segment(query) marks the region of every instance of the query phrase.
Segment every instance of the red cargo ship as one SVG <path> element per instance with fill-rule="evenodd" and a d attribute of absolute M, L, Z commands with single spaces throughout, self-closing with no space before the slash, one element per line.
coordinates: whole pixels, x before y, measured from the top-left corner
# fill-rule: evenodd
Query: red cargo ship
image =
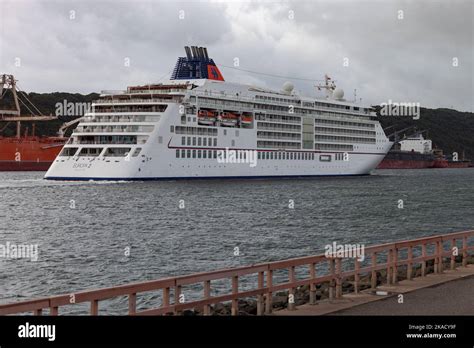
<path fill-rule="evenodd" d="M 59 137 L 45 137 L 28 136 L 20 138 L 12 137 L 0 137 L 0 171 L 46 171 L 54 160 L 61 150 L 67 139 Z"/>
<path fill-rule="evenodd" d="M 390 150 L 386 156 L 378 166 L 377 169 L 420 169 L 429 168 L 433 167 L 435 160 L 434 156 L 430 154 L 424 154 L 417 152 Z"/>
<path fill-rule="evenodd" d="M 473 165 L 471 161 L 467 160 L 454 161 L 450 161 L 448 160 L 447 162 L 448 168 L 466 168 L 473 167 Z"/>
<path fill-rule="evenodd" d="M 466 168 L 472 166 L 471 161 L 464 159 L 464 154 L 462 160 L 458 161 L 446 157 L 441 149 L 433 149 L 431 141 L 426 139 L 420 134 L 406 138 L 395 145 L 395 149 L 389 151 L 386 156 L 378 166 L 377 169 L 413 169 L 436 168 Z"/>
<path fill-rule="evenodd" d="M 46 171 L 59 153 L 67 140 L 65 137 L 39 137 L 34 135 L 28 136 L 26 132 L 22 137 L 21 132 L 21 122 L 27 122 L 47 121 L 56 119 L 56 116 L 20 116 L 19 100 L 30 110 L 27 101 L 31 104 L 30 106 L 35 108 L 26 96 L 22 96 L 27 100 L 20 100 L 16 88 L 16 81 L 12 75 L 0 75 L 0 99 L 10 90 L 14 106 L 1 105 L 0 110 L 0 122 L 16 122 L 16 136 L 10 137 L 6 137 L 0 136 L 0 171 Z"/>

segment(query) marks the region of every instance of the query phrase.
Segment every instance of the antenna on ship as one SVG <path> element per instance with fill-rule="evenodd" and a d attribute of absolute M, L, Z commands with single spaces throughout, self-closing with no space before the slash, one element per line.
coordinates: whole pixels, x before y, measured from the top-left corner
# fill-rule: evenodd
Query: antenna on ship
<path fill-rule="evenodd" d="M 337 88 L 336 87 L 334 79 L 333 81 L 326 73 L 324 82 L 325 81 L 324 85 L 319 84 L 314 86 L 319 90 L 317 91 L 321 91 L 323 88 L 326 92 L 326 98 L 328 98 L 329 99 L 332 95 L 333 91 Z"/>

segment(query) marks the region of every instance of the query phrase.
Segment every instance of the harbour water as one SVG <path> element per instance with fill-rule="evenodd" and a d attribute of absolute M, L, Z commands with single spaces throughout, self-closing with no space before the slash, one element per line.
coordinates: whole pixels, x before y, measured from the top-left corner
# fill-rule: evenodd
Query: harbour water
<path fill-rule="evenodd" d="M 152 279 L 321 253 L 326 245 L 334 242 L 371 244 L 474 229 L 474 169 L 429 169 L 425 170 L 382 170 L 365 177 L 340 177 L 294 180 L 230 180 L 131 182 L 51 182 L 42 179 L 43 172 L 0 173 L 0 243 L 38 244 L 38 261 L 26 259 L 0 259 L 0 303 L 4 303 Z"/>

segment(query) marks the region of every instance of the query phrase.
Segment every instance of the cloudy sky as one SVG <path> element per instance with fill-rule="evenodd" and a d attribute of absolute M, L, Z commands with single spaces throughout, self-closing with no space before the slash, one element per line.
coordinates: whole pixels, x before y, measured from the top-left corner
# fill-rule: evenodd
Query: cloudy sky
<path fill-rule="evenodd" d="M 474 111 L 474 71 L 473 67 L 474 45 L 473 32 L 474 2 L 470 0 L 354 1 L 330 0 L 324 1 L 167 1 L 153 0 L 103 1 L 0 0 L 0 72 L 13 73 L 19 81 L 19 87 L 27 91 L 44 92 L 61 91 L 87 93 L 113 89 L 122 89 L 129 85 L 156 82 L 169 75 L 178 56 L 184 56 L 183 45 L 205 45 L 217 64 L 233 66 L 237 57 L 240 69 L 284 76 L 311 79 L 316 81 L 293 80 L 296 87 L 302 94 L 315 95 L 314 85 L 327 73 L 343 88 L 347 99 L 353 99 L 354 89 L 363 102 L 374 104 L 389 101 L 419 102 L 426 107 L 450 107 L 459 110 Z M 221 67 L 225 80 L 259 85 L 279 89 L 287 79 L 267 76 Z"/>

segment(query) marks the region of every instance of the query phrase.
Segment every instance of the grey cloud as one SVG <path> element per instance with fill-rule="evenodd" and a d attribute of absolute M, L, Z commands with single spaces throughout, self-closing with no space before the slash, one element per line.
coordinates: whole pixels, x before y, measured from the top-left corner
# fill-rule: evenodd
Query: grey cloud
<path fill-rule="evenodd" d="M 378 103 L 388 100 L 419 101 L 427 107 L 450 107 L 473 111 L 473 3 L 468 0 L 456 0 L 447 2 L 429 1 L 297 1 L 237 3 L 145 1 L 14 1 L 2 0 L 0 4 L 2 22 L 0 26 L 0 70 L 14 73 L 20 81 L 20 86 L 30 91 L 74 91 L 86 93 L 103 89 L 121 89 L 131 84 L 153 82 L 172 70 L 177 56 L 182 56 L 184 44 L 206 45 L 217 64 L 232 65 L 234 58 L 239 57 L 241 68 L 279 75 L 321 79 L 326 72 L 334 77 L 350 99 L 354 88 L 358 89 L 358 96 L 368 103 Z M 279 88 L 286 80 L 221 68 L 227 80 Z M 296 88 L 306 94 L 314 94 L 314 82 L 294 81 Z M 22 67 L 14 67 L 15 57 L 21 58 Z M 459 67 L 452 67 L 453 56 L 459 58 Z M 404 20 L 397 19 L 398 10 L 404 10 Z M 131 62 L 130 68 L 124 67 L 124 60 L 127 56 Z M 345 56 L 350 60 L 348 68 L 342 65 Z M 185 19 L 178 19 L 179 10 L 184 10 Z M 76 20 L 69 19 L 70 11 L 75 11 Z M 289 19 L 289 11 L 293 11 L 294 19 Z"/>

